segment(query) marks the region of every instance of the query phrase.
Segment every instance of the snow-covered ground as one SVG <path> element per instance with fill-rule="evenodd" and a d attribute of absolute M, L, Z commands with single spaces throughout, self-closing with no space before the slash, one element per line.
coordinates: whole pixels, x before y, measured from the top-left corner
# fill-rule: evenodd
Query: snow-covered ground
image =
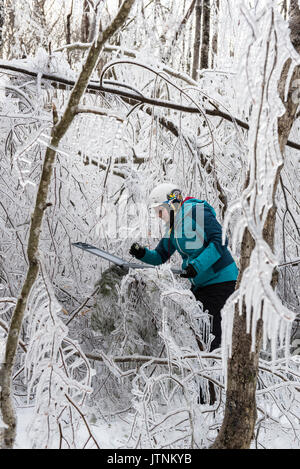
<path fill-rule="evenodd" d="M 101 424 L 91 424 L 91 428 L 99 446 L 102 449 L 113 449 L 126 448 L 124 442 L 128 439 L 130 432 L 130 425 L 120 420 L 109 424 L 105 423 Z M 284 429 L 287 422 L 282 421 L 282 428 L 275 424 L 273 429 L 269 424 L 267 431 L 262 429 L 259 434 L 259 438 L 260 444 L 257 445 L 255 441 L 252 442 L 251 449 L 300 449 L 299 443 L 291 430 Z M 28 430 L 33 417 L 33 407 L 24 407 L 18 409 L 17 413 L 18 417 L 17 434 L 15 445 L 15 449 L 32 449 L 33 446 L 30 440 Z M 82 427 L 82 445 L 83 447 L 87 439 L 86 432 Z M 92 447 L 88 443 L 87 448 Z M 55 445 L 52 449 L 57 449 Z M 295 418 L 295 424 L 297 419 Z"/>
<path fill-rule="evenodd" d="M 128 425 L 119 421 L 118 423 L 112 424 L 91 424 L 91 428 L 99 446 L 102 449 L 115 449 L 121 446 L 120 441 L 126 437 L 126 433 L 128 433 Z M 29 436 L 29 428 L 33 418 L 33 407 L 25 407 L 18 409 L 17 414 L 18 421 L 17 426 L 17 435 L 15 445 L 15 449 L 32 449 L 33 445 Z M 82 445 L 83 447 L 87 439 L 86 430 L 83 428 L 78 431 L 82 433 Z M 49 449 L 57 449 L 55 446 Z M 88 449 L 91 445 L 87 445 Z"/>

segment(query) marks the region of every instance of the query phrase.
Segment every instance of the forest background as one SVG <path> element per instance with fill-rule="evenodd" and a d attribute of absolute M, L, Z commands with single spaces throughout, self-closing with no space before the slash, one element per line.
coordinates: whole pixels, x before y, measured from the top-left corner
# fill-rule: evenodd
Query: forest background
<path fill-rule="evenodd" d="M 0 323 L 1 447 L 64 448 L 299 448 L 299 197 L 300 10 L 298 1 L 234 0 L 115 0 L 0 0 L 0 127 L 0 237 Z M 179 256 L 158 270 L 122 272 L 71 245 L 77 241 L 88 242 L 129 260 L 128 250 L 134 239 L 155 248 L 163 227 L 157 225 L 147 207 L 147 196 L 156 183 L 172 180 L 185 194 L 207 200 L 216 210 L 240 270 L 237 289 L 224 308 L 222 349 L 210 354 L 210 318 L 190 292 L 187 283 L 171 273 L 169 265 L 179 265 Z M 209 393 L 208 382 L 214 383 L 217 399 L 214 405 L 198 405 L 199 386 Z"/>

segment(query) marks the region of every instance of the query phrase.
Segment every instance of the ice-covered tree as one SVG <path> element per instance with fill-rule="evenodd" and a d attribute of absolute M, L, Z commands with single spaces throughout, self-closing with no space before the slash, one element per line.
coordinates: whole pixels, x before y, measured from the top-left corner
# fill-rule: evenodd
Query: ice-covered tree
<path fill-rule="evenodd" d="M 279 300 L 273 289 L 277 282 L 274 270 L 276 263 L 274 256 L 274 240 L 276 216 L 275 196 L 284 160 L 285 146 L 294 122 L 299 103 L 294 97 L 297 77 L 299 76 L 299 30 L 300 10 L 295 1 L 290 3 L 290 19 L 291 39 L 286 25 L 279 15 L 276 6 L 271 2 L 259 2 L 254 9 L 249 6 L 247 11 L 243 1 L 240 5 L 242 14 L 247 22 L 251 19 L 248 29 L 248 42 L 246 59 L 241 61 L 244 78 L 248 77 L 248 91 L 252 109 L 249 124 L 249 147 L 248 166 L 242 201 L 240 205 L 243 221 L 236 229 L 237 236 L 242 236 L 240 270 L 235 301 L 232 338 L 227 336 L 230 344 L 230 358 L 228 362 L 227 397 L 224 422 L 213 448 L 248 448 L 253 437 L 254 427 L 257 418 L 255 397 L 257 384 L 259 354 L 262 346 L 270 339 L 273 357 L 277 353 L 279 328 L 283 329 L 281 339 L 283 339 L 285 326 L 289 330 L 288 321 L 294 320 L 294 315 Z M 259 77 L 256 71 L 255 66 L 259 68 Z M 225 322 L 229 323 L 229 312 Z"/>
<path fill-rule="evenodd" d="M 222 2 L 176 1 L 135 2 L 129 17 L 114 35 L 105 38 L 105 25 L 111 22 L 120 2 L 74 1 L 28 2 L 22 16 L 18 1 L 6 12 L 6 58 L 18 57 L 17 61 L 1 61 L 0 90 L 1 94 L 0 201 L 1 251 L 0 262 L 1 296 L 0 347 L 13 345 L 5 373 L 4 406 L 19 387 L 35 405 L 35 421 L 30 432 L 41 447 L 67 447 L 100 446 L 88 422 L 112 422 L 124 416 L 128 435 L 115 443 L 118 447 L 208 447 L 213 444 L 225 413 L 225 420 L 215 445 L 248 447 L 254 431 L 256 447 L 281 430 L 281 421 L 288 422 L 283 429 L 296 445 L 299 371 L 296 359 L 285 357 L 278 341 L 279 360 L 271 361 L 268 352 L 277 349 L 277 333 L 283 311 L 290 324 L 297 306 L 297 279 L 290 266 L 282 268 L 278 288 L 282 305 L 270 286 L 275 264 L 299 258 L 298 200 L 295 179 L 299 121 L 292 98 L 297 96 L 297 42 L 297 2 L 291 2 L 290 19 L 292 33 L 290 42 L 287 24 L 271 2 Z M 72 241 L 84 240 L 126 257 L 131 240 L 140 239 L 154 247 L 157 239 L 149 234 L 145 220 L 145 200 L 154 183 L 174 179 L 185 193 L 208 200 L 216 208 L 219 219 L 225 219 L 231 244 L 241 269 L 239 287 L 233 299 L 237 305 L 234 332 L 231 340 L 234 306 L 229 304 L 224 316 L 223 369 L 220 353 L 208 354 L 208 319 L 182 282 L 173 276 L 168 268 L 144 273 L 104 271 L 107 265 L 72 248 Z M 211 4 L 211 17 L 200 27 L 209 26 L 210 47 L 204 70 L 197 74 L 201 53 L 196 20 L 201 4 Z M 256 320 L 263 311 L 265 355 L 259 354 L 260 343 L 254 353 Z M 216 400 L 213 408 L 199 406 L 200 385 L 208 403 L 210 391 L 215 390 Z M 228 420 L 233 404 L 238 407 L 238 432 L 232 433 L 232 421 Z M 6 433 L 7 445 L 13 445 L 14 416 Z M 18 325 L 20 341 L 14 336 L 16 312 L 20 313 Z M 77 429 L 84 432 L 83 441 L 74 437 Z M 255 401 L 256 381 L 258 418 L 255 425 Z M 232 351 L 227 380 L 225 364 Z M 231 388 L 233 380 L 241 391 Z M 228 391 L 225 411 L 225 387 Z"/>

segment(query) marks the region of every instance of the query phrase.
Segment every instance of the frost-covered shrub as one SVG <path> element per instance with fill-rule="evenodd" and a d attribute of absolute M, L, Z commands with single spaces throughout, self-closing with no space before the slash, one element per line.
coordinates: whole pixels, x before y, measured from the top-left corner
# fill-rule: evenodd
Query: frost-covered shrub
<path fill-rule="evenodd" d="M 151 282 L 146 278 L 144 269 L 142 274 L 136 271 L 129 273 L 115 266 L 106 270 L 102 275 L 101 279 L 97 284 L 99 288 L 95 303 L 95 309 L 92 314 L 91 323 L 94 331 L 102 333 L 108 351 L 114 350 L 114 354 L 157 354 L 161 340 L 158 334 L 158 316 L 155 312 L 159 303 L 159 287 Z"/>
<path fill-rule="evenodd" d="M 104 335 L 110 334 L 115 328 L 115 323 L 120 317 L 118 303 L 118 292 L 123 276 L 129 272 L 123 270 L 117 266 L 113 266 L 103 272 L 100 280 L 96 284 L 99 288 L 98 292 L 95 298 L 95 308 L 92 313 L 91 320 L 92 330 L 101 332 Z"/>
<path fill-rule="evenodd" d="M 137 344 L 137 329 L 133 332 L 128 326 L 127 320 L 134 311 L 139 314 L 144 313 L 144 322 L 150 316 L 156 327 L 156 333 L 150 345 L 150 355 L 136 358 L 136 364 L 131 362 L 130 366 L 132 370 L 137 366 L 131 377 L 131 399 L 133 414 L 131 436 L 128 441 L 122 443 L 126 447 L 163 447 L 164 443 L 174 441 L 180 436 L 178 447 L 193 447 L 191 440 L 198 440 L 198 446 L 202 446 L 205 439 L 206 426 L 199 404 L 200 386 L 207 402 L 208 397 L 208 378 L 212 377 L 222 386 L 221 368 L 213 362 L 213 356 L 207 352 L 212 338 L 210 331 L 210 316 L 202 311 L 202 306 L 186 286 L 174 277 L 168 266 L 164 266 L 156 270 L 131 271 L 121 282 L 120 297 L 120 307 L 125 319 L 119 330 L 127 331 L 127 341 L 133 338 Z M 105 356 L 105 362 L 115 376 L 121 378 L 122 372 L 115 362 L 115 369 Z M 195 431 L 195 421 L 201 421 L 202 432 Z M 136 297 L 144 307 L 143 311 L 136 307 Z M 134 296 L 129 288 L 135 285 Z"/>
<path fill-rule="evenodd" d="M 197 303 L 192 293 L 179 285 L 168 268 L 154 269 L 132 270 L 127 274 L 117 267 L 112 267 L 104 272 L 101 279 L 98 283 L 99 289 L 95 304 L 95 310 L 92 314 L 92 326 L 95 331 L 99 331 L 106 338 L 111 350 L 120 354 L 141 354 L 157 356 L 163 343 L 161 333 L 163 316 L 161 302 L 163 295 L 173 317 L 169 331 L 177 336 L 179 346 L 188 347 L 192 340 L 198 340 L 198 344 L 202 343 L 202 351 L 206 347 L 204 342 L 208 340 L 208 329 L 202 330 L 200 325 L 196 323 L 200 316 L 204 316 L 199 303 Z M 187 340 L 187 336 L 181 334 L 184 329 L 189 330 L 189 326 L 195 331 L 192 339 Z M 168 296 L 175 285 L 178 289 L 176 299 L 173 291 L 171 301 Z M 187 319 L 191 324 L 186 328 Z M 208 315 L 204 317 L 208 320 Z"/>

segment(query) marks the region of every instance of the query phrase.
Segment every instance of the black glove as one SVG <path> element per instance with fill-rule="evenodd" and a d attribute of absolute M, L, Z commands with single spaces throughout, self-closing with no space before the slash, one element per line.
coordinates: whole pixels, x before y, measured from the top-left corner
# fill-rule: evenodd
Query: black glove
<path fill-rule="evenodd" d="M 185 269 L 185 272 L 181 274 L 180 273 L 180 277 L 185 278 L 193 278 L 197 276 L 197 272 L 192 265 L 189 264 Z"/>
<path fill-rule="evenodd" d="M 137 243 L 133 243 L 129 251 L 130 255 L 131 255 L 138 259 L 142 259 L 145 255 L 146 251 L 145 247 L 142 246 Z"/>

